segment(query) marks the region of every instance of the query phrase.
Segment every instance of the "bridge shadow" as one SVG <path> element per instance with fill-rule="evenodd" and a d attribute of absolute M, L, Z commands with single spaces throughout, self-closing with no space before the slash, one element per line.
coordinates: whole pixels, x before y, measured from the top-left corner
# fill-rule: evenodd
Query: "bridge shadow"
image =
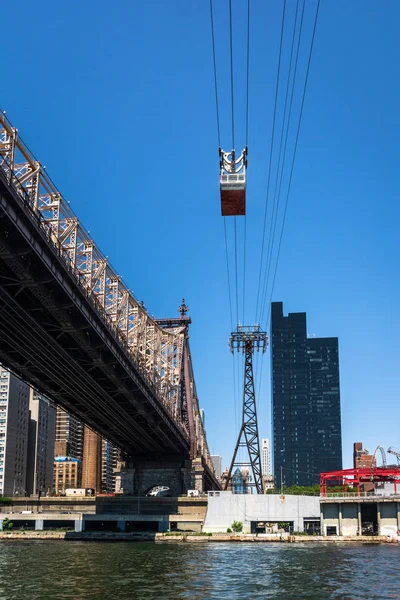
<path fill-rule="evenodd" d="M 96 502 L 96 508 L 95 512 L 99 515 L 104 514 L 135 515 L 148 516 L 154 515 L 161 516 L 179 514 L 179 503 L 177 497 L 158 497 L 136 496 L 121 496 L 119 497 L 108 498 L 97 497 Z"/>

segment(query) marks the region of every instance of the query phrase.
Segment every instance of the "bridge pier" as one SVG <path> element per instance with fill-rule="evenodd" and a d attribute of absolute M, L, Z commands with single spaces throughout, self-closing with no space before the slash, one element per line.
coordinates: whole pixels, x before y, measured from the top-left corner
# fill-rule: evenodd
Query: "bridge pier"
<path fill-rule="evenodd" d="M 174 460 L 166 461 L 139 459 L 130 459 L 122 469 L 116 474 L 120 481 L 120 493 L 131 495 L 145 495 L 152 487 L 159 486 L 165 486 L 170 488 L 172 496 L 178 496 L 184 494 L 188 488 L 189 482 L 190 461 L 181 460 L 173 461 Z"/>
<path fill-rule="evenodd" d="M 144 495 L 152 488 L 156 486 L 165 486 L 170 488 L 171 494 L 173 496 L 185 495 L 188 490 L 196 490 L 200 493 L 206 492 L 210 489 L 215 489 L 210 483 L 201 458 L 197 458 L 192 460 L 170 460 L 166 461 L 156 460 L 138 459 L 136 458 L 128 460 L 124 467 L 119 470 L 116 474 L 117 480 L 117 492 L 129 495 Z"/>

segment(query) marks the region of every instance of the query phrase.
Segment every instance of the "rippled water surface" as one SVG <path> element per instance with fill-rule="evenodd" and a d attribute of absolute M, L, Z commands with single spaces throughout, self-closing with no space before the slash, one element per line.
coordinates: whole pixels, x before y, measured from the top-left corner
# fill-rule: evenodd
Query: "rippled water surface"
<path fill-rule="evenodd" d="M 9 542 L 0 542 L 0 600 L 112 599 L 121 600 L 159 599 L 163 600 L 254 599 L 314 600 L 337 599 L 346 600 L 393 599 L 400 600 L 400 547 L 393 545 L 312 544 L 189 544 L 54 542 Z"/>

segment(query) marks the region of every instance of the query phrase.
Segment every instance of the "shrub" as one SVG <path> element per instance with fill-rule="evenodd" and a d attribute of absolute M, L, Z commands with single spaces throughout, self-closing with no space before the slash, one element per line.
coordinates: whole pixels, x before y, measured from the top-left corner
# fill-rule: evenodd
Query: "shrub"
<path fill-rule="evenodd" d="M 0 496 L 0 505 L 9 505 L 13 503 L 13 502 L 12 498 L 6 497 L 4 496 Z"/>
<path fill-rule="evenodd" d="M 3 531 L 11 531 L 13 527 L 13 523 L 7 518 L 6 517 L 3 521 L 2 525 Z"/>
<path fill-rule="evenodd" d="M 242 531 L 243 527 L 243 523 L 239 521 L 234 521 L 231 526 L 232 530 L 236 533 L 240 533 Z"/>
<path fill-rule="evenodd" d="M 227 533 L 232 533 L 232 529 L 228 527 L 227 529 Z"/>

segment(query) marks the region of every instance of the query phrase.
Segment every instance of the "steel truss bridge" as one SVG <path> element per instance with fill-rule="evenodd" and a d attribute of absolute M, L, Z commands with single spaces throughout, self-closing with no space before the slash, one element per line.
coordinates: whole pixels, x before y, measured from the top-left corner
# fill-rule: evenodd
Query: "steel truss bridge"
<path fill-rule="evenodd" d="M 187 307 L 183 303 L 180 317 L 158 321 L 150 317 L 142 303 L 138 302 L 83 227 L 40 163 L 33 156 L 4 115 L 0 113 L 0 362 L 104 437 L 118 446 L 129 456 L 200 459 L 209 479 L 209 488 L 217 486 L 198 403 L 189 346 Z"/>

